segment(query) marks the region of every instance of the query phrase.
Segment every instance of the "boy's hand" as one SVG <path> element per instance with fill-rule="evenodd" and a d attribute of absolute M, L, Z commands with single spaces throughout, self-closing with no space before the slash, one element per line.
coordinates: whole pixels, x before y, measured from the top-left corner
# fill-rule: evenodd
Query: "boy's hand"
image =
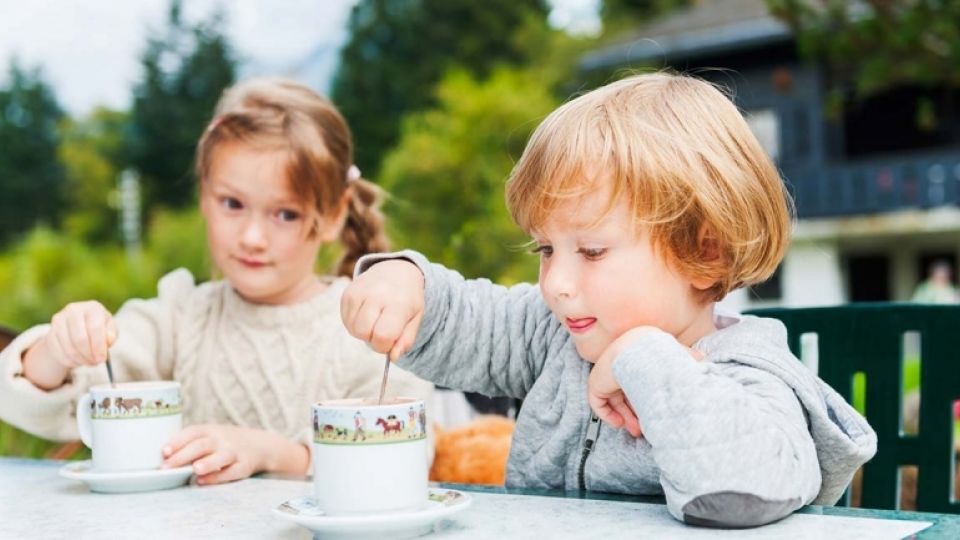
<path fill-rule="evenodd" d="M 341 300 L 341 315 L 345 326 L 351 335 L 369 343 L 374 350 L 388 354 L 393 361 L 409 350 L 413 345 L 423 316 L 424 302 L 424 278 L 417 266 L 405 260 L 387 260 L 376 264 L 357 277 L 346 289 Z"/>
<path fill-rule="evenodd" d="M 624 428 L 635 437 L 642 436 L 642 430 L 636 413 L 613 374 L 613 363 L 623 351 L 645 334 L 661 331 L 655 327 L 645 326 L 631 329 L 612 342 L 602 354 L 591 371 L 588 382 L 588 401 L 592 409 L 601 420 L 616 428 Z M 689 349 L 692 357 L 699 362 L 703 357 L 703 353 L 694 349 Z"/>
<path fill-rule="evenodd" d="M 43 339 L 44 350 L 47 356 L 65 368 L 70 369 L 84 365 L 94 365 L 104 362 L 107 358 L 107 349 L 116 340 L 117 330 L 111 313 L 101 303 L 94 301 L 70 303 L 52 317 L 50 332 Z"/>
<path fill-rule="evenodd" d="M 174 436 L 163 450 L 164 462 L 162 468 L 173 468 L 191 464 L 197 477 L 197 483 L 202 485 L 228 482 L 246 478 L 261 471 L 298 473 L 305 474 L 310 453 L 304 446 L 284 438 L 277 434 L 260 430 L 229 425 L 196 425 L 184 429 Z"/>

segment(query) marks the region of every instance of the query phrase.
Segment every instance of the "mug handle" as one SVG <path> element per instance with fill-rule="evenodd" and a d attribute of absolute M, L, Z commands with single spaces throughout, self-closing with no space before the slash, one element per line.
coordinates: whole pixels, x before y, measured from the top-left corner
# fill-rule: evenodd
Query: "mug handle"
<path fill-rule="evenodd" d="M 85 393 L 79 400 L 77 404 L 77 410 L 76 415 L 77 425 L 81 440 L 88 448 L 93 449 L 92 424 L 92 410 L 93 398 L 90 393 Z"/>

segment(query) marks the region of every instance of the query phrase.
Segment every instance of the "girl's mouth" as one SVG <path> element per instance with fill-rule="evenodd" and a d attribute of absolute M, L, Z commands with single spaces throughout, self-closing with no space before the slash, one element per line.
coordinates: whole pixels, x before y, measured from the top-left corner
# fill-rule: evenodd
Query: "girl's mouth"
<path fill-rule="evenodd" d="M 267 265 L 267 263 L 260 261 L 251 260 L 240 258 L 236 259 L 244 266 L 250 268 L 259 268 L 263 267 Z"/>

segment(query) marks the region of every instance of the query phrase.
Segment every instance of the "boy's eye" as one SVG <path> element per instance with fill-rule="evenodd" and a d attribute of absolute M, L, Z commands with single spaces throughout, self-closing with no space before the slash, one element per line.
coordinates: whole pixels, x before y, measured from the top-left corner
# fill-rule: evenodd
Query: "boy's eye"
<path fill-rule="evenodd" d="M 237 199 L 230 197 L 221 197 L 221 203 L 225 208 L 233 210 L 241 209 L 244 206 Z"/>
<path fill-rule="evenodd" d="M 287 222 L 292 222 L 297 220 L 300 218 L 300 214 L 296 211 L 283 209 L 285 210 L 278 211 L 277 216 L 280 221 Z"/>
<path fill-rule="evenodd" d="M 577 251 L 582 254 L 586 259 L 591 260 L 596 260 L 600 258 L 607 253 L 607 248 L 582 248 Z"/>
<path fill-rule="evenodd" d="M 531 253 L 539 255 L 543 258 L 549 258 L 553 253 L 553 247 L 549 245 L 539 245 L 532 249 L 531 248 Z"/>

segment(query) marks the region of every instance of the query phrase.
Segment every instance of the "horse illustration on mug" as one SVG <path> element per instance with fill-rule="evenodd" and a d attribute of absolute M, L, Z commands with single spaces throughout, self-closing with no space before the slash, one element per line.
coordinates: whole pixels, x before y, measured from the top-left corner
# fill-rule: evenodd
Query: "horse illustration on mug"
<path fill-rule="evenodd" d="M 402 430 L 402 422 L 393 415 L 389 415 L 387 419 L 381 418 L 377 418 L 375 424 L 382 427 L 385 437 L 394 432 L 399 435 Z"/>

